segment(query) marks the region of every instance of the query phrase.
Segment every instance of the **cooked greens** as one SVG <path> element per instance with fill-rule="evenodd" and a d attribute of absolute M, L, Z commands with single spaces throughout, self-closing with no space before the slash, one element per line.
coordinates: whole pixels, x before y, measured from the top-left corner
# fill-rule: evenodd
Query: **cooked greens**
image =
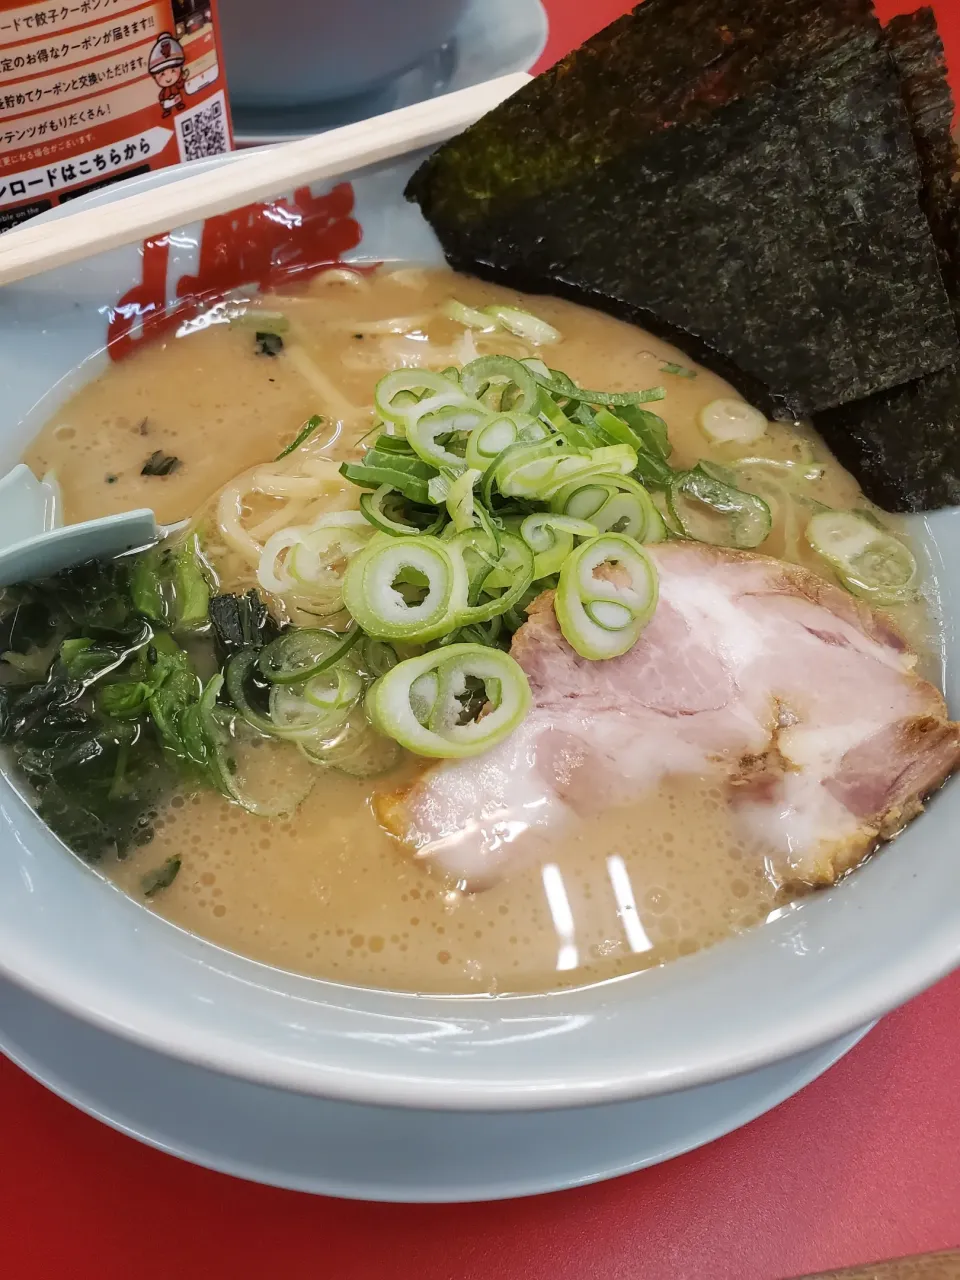
<path fill-rule="evenodd" d="M 175 880 L 181 869 L 181 859 L 173 855 L 158 867 L 144 875 L 141 879 L 141 888 L 145 897 L 151 898 L 158 892 L 169 887 Z"/>
<path fill-rule="evenodd" d="M 153 477 L 164 477 L 170 475 L 182 465 L 181 460 L 173 455 L 167 455 L 161 450 L 155 450 L 147 459 L 141 469 L 141 475 Z"/>
<path fill-rule="evenodd" d="M 5 680 L 0 686 L 0 739 L 34 792 L 40 817 L 75 851 L 92 862 L 111 855 L 122 858 L 151 839 L 159 805 L 179 786 L 211 788 L 256 813 L 292 812 L 311 784 L 313 771 L 285 769 L 291 787 L 266 800 L 246 778 L 245 761 L 261 736 L 309 747 L 311 763 L 335 766 L 339 756 L 354 770 L 387 766 L 389 751 L 376 755 L 347 720 L 375 673 L 359 665 L 350 680 L 338 671 L 332 683 L 347 692 L 337 698 L 319 674 L 340 660 L 358 636 L 335 637 L 323 663 L 307 631 L 281 631 L 255 590 L 243 596 L 212 595 L 196 535 L 115 560 L 85 564 L 45 580 L 6 589 L 0 602 L 0 632 Z M 246 697 L 234 704 L 217 669 L 262 656 L 261 672 L 319 711 L 311 734 L 303 717 L 290 734 L 290 703 L 268 705 L 261 722 L 251 715 Z M 169 867 L 148 892 L 157 892 L 176 874 Z M 248 720 L 259 732 L 245 735 Z M 349 737 L 352 755 L 342 751 Z"/>
<path fill-rule="evenodd" d="M 257 331 L 255 335 L 255 347 L 257 354 L 272 357 L 278 356 L 284 347 L 284 342 L 279 333 L 268 331 Z"/>
<path fill-rule="evenodd" d="M 200 683 L 189 657 L 169 632 L 156 630 L 132 602 L 130 561 L 119 560 L 86 564 L 39 583 L 7 589 L 3 598 L 3 628 L 21 655 L 43 655 L 37 669 L 25 676 L 23 664 L 4 661 L 12 677 L 0 687 L 0 741 L 10 745 L 15 762 L 35 791 L 40 815 L 62 839 L 83 856 L 94 860 L 109 851 L 120 855 L 151 838 L 150 811 L 162 793 L 176 783 L 165 742 L 187 753 L 177 727 L 182 712 L 197 699 Z M 167 732 L 144 732 L 155 700 Z"/>

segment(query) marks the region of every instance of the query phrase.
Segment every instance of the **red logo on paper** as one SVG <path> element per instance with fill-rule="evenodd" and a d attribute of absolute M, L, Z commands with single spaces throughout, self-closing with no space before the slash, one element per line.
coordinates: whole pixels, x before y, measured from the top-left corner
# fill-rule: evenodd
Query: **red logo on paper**
<path fill-rule="evenodd" d="M 108 352 L 115 362 L 127 357 L 142 343 L 169 333 L 197 312 L 205 302 L 244 285 L 265 289 L 292 275 L 303 279 L 336 265 L 345 253 L 360 243 L 363 231 L 353 216 L 354 194 L 351 184 L 342 182 L 325 195 L 315 197 L 307 186 L 296 191 L 292 199 L 285 198 L 269 204 L 255 204 L 207 220 L 203 227 L 197 274 L 181 276 L 176 288 L 178 302 L 169 308 L 166 303 L 169 239 L 166 235 L 147 240 L 143 246 L 142 279 L 110 309 L 108 327 Z"/>

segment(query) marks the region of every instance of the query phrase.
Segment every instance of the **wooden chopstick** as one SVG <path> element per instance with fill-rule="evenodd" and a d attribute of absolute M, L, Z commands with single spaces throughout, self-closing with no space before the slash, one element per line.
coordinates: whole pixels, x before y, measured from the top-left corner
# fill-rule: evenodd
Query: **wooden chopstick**
<path fill-rule="evenodd" d="M 268 149 L 243 154 L 214 171 L 190 175 L 188 165 L 181 180 L 46 223 L 23 226 L 0 235 L 0 285 L 18 281 L 113 248 L 137 242 L 174 228 L 287 192 L 297 187 L 384 161 L 453 136 L 521 88 L 530 78 L 526 73 L 515 73 L 314 136 Z"/>
<path fill-rule="evenodd" d="M 960 1280 L 960 1250 L 950 1250 L 940 1253 L 920 1255 L 802 1277 L 797 1280 Z"/>

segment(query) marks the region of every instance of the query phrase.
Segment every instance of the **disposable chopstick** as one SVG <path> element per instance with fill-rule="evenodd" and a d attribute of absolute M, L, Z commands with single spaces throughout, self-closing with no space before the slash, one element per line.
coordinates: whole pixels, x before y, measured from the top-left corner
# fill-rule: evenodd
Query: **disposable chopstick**
<path fill-rule="evenodd" d="M 277 196 L 297 187 L 360 169 L 439 142 L 458 133 L 522 87 L 531 78 L 524 73 L 515 73 L 298 141 L 241 154 L 218 169 L 191 175 L 187 166 L 179 180 L 49 222 L 26 225 L 0 235 L 0 285 L 7 284 L 234 209 L 247 204 Z"/>

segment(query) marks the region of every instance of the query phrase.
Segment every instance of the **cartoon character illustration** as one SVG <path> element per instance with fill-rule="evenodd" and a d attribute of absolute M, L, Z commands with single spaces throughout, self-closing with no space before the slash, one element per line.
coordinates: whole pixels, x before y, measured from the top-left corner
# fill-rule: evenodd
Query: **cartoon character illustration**
<path fill-rule="evenodd" d="M 185 80 L 184 67 L 186 56 L 183 47 L 177 39 L 169 33 L 162 33 L 151 50 L 148 61 L 148 72 L 154 79 L 160 91 L 159 98 L 164 117 L 170 116 L 173 110 L 183 110 L 186 105 L 182 95 L 185 90 Z"/>

